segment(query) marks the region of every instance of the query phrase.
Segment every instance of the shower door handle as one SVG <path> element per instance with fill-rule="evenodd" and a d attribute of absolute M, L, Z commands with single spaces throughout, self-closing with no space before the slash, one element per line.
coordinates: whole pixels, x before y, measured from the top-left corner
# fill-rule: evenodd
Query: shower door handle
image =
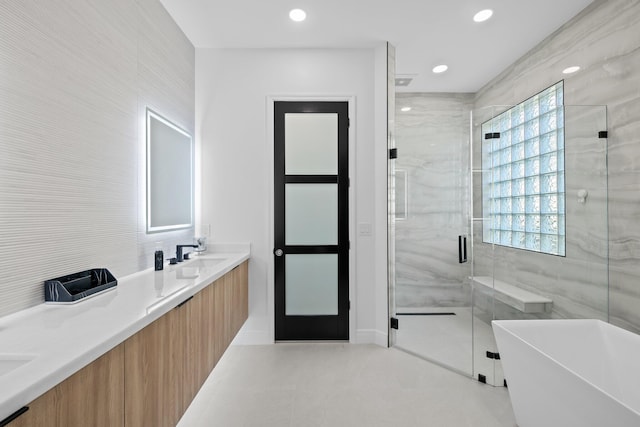
<path fill-rule="evenodd" d="M 459 235 L 458 238 L 459 261 L 459 263 L 466 263 L 467 261 L 467 239 L 466 235 Z"/>

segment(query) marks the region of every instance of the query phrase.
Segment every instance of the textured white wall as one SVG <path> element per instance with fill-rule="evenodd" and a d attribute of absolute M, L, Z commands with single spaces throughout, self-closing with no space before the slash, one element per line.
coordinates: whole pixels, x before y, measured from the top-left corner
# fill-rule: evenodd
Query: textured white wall
<path fill-rule="evenodd" d="M 272 211 L 271 203 L 272 157 L 269 130 L 269 97 L 296 96 L 355 96 L 355 132 L 353 168 L 350 172 L 355 208 L 354 223 L 386 224 L 386 187 L 380 186 L 383 201 L 377 204 L 374 181 L 377 164 L 374 159 L 374 91 L 375 57 L 373 49 L 348 50 L 270 50 L 258 49 L 232 50 L 198 49 L 196 53 L 196 120 L 199 127 L 196 135 L 201 144 L 202 160 L 202 224 L 211 224 L 212 239 L 218 241 L 250 241 L 252 245 L 252 259 L 250 265 L 250 317 L 242 332 L 245 342 L 268 342 L 272 340 L 273 308 L 272 283 L 273 243 L 270 239 Z M 382 252 L 382 261 L 386 263 L 386 235 L 375 228 L 372 236 L 357 236 L 357 230 L 352 230 L 352 251 L 355 255 L 356 282 L 351 285 L 356 302 L 351 302 L 357 314 L 355 340 L 375 341 L 381 334 L 381 341 L 386 341 L 386 328 L 378 332 L 376 322 L 376 283 L 386 290 L 386 278 L 374 276 L 375 255 Z M 379 204 L 384 208 L 382 215 L 376 216 L 375 209 Z M 382 83 L 386 87 L 386 75 Z"/>
<path fill-rule="evenodd" d="M 152 255 L 156 241 L 162 241 L 166 251 L 178 241 L 191 241 L 193 230 L 146 236 L 145 231 L 145 178 L 144 107 L 149 106 L 193 133 L 194 129 L 195 50 L 157 0 L 78 1 L 74 0 L 40 1 L 6 0 L 0 4 L 0 316 L 43 302 L 43 280 L 95 267 L 106 267 L 117 277 L 152 266 Z"/>

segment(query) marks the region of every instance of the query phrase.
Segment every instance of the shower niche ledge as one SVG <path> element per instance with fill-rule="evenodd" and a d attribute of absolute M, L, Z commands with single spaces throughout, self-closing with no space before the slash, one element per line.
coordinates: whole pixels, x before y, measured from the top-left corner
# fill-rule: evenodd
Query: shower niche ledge
<path fill-rule="evenodd" d="M 492 293 L 496 300 L 515 308 L 524 313 L 547 313 L 551 312 L 553 301 L 548 298 L 520 288 L 514 285 L 499 280 L 495 280 L 490 276 L 475 276 L 472 279 L 476 289 L 485 293 Z"/>

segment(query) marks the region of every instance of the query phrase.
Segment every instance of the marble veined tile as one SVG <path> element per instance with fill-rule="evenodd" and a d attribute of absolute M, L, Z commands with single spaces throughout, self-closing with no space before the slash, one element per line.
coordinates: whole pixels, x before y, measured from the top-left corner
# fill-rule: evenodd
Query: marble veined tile
<path fill-rule="evenodd" d="M 612 322 L 634 331 L 640 331 L 640 237 L 638 194 L 640 187 L 640 3 L 632 0 L 596 1 L 481 89 L 475 99 L 475 107 L 517 103 L 560 80 L 564 80 L 565 105 L 605 105 L 605 113 L 598 113 L 595 107 L 567 107 L 567 137 L 566 178 L 567 192 L 567 257 L 554 259 L 524 252 L 513 254 L 501 249 L 495 255 L 477 246 L 475 255 L 488 257 L 475 260 L 481 271 L 492 268 L 492 259 L 498 259 L 498 274 L 554 299 L 554 316 L 610 318 Z M 578 189 L 587 189 L 590 195 L 584 205 L 575 202 Z M 564 76 L 561 72 L 568 65 L 581 65 L 579 73 Z M 609 130 L 609 139 L 601 140 L 591 137 L 597 130 Z"/>
<path fill-rule="evenodd" d="M 394 166 L 407 174 L 407 219 L 395 223 L 395 250 L 396 306 L 410 307 L 464 306 L 469 304 L 470 298 L 469 288 L 463 284 L 469 274 L 468 267 L 458 263 L 458 235 L 465 234 L 467 226 L 465 213 L 468 197 L 468 172 L 462 165 L 467 162 L 468 142 L 467 131 L 471 96 L 462 94 L 425 94 L 399 93 L 396 100 L 396 144 L 399 154 Z M 404 112 L 400 108 L 410 106 L 412 111 Z"/>

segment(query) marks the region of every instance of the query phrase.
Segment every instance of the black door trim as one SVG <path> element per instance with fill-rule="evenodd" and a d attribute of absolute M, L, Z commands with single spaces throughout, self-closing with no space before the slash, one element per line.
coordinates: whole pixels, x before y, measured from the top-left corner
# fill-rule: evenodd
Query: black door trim
<path fill-rule="evenodd" d="M 274 101 L 274 251 L 280 248 L 283 252 L 281 256 L 274 255 L 275 269 L 275 341 L 296 340 L 349 340 L 349 154 L 349 103 L 345 101 Z M 338 113 L 338 175 L 285 175 L 285 161 L 284 138 L 285 127 L 284 118 L 286 113 Z M 299 245 L 285 246 L 285 184 L 293 183 L 338 183 L 338 244 L 309 246 Z M 286 254 L 338 254 L 338 315 L 302 316 L 285 316 L 286 301 L 284 277 Z"/>
<path fill-rule="evenodd" d="M 337 176 L 325 175 L 307 176 L 309 175 L 289 175 L 284 177 L 284 182 L 287 183 L 338 183 L 339 179 Z"/>

